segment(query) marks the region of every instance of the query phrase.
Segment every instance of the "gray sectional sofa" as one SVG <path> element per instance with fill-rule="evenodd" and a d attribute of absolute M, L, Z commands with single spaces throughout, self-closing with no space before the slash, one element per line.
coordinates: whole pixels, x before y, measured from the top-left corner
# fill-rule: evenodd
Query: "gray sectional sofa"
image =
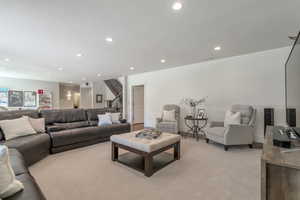
<path fill-rule="evenodd" d="M 88 145 L 94 144 L 99 142 L 108 141 L 111 135 L 118 134 L 130 131 L 130 124 L 126 123 L 115 124 L 107 126 L 97 127 L 97 115 L 108 111 L 105 109 L 90 109 L 86 110 L 80 109 L 69 109 L 67 110 L 45 110 L 41 111 L 41 116 L 46 119 L 46 125 L 47 131 L 51 138 L 51 152 L 55 153 L 71 149 Z"/>
<path fill-rule="evenodd" d="M 10 200 L 43 200 L 45 198 L 36 182 L 28 170 L 28 167 L 33 164 L 44 158 L 51 153 L 56 153 L 109 140 L 111 135 L 125 133 L 130 131 L 130 124 L 126 123 L 115 124 L 99 127 L 97 125 L 97 115 L 109 112 L 114 112 L 114 110 L 106 109 L 68 109 L 66 110 L 45 110 L 40 112 L 31 110 L 15 111 L 10 111 L 0 112 L 0 120 L 15 119 L 25 115 L 33 118 L 37 118 L 41 117 L 45 118 L 46 129 L 46 133 L 42 133 L 20 137 L 9 140 L 5 140 L 5 137 L 0 128 L 0 144 L 8 145 L 9 149 L 11 163 L 17 179 L 21 181 L 24 186 L 24 190 L 7 199 Z"/>

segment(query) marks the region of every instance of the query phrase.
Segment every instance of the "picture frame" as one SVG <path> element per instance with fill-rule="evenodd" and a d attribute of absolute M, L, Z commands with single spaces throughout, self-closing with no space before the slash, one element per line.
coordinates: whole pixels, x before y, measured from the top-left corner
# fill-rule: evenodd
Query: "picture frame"
<path fill-rule="evenodd" d="M 96 103 L 102 103 L 103 101 L 103 95 L 101 94 L 97 94 L 96 97 Z"/>
<path fill-rule="evenodd" d="M 23 91 L 9 90 L 8 93 L 8 107 L 23 107 L 24 98 L 23 95 Z"/>
<path fill-rule="evenodd" d="M 24 107 L 37 107 L 37 93 L 34 91 L 25 91 L 23 92 L 24 96 Z"/>
<path fill-rule="evenodd" d="M 0 91 L 0 106 L 7 107 L 8 107 L 8 91 Z"/>
<path fill-rule="evenodd" d="M 44 90 L 44 91 L 40 93 L 38 97 L 39 97 L 39 108 L 42 109 L 51 109 L 52 107 L 52 93 L 50 91 Z"/>

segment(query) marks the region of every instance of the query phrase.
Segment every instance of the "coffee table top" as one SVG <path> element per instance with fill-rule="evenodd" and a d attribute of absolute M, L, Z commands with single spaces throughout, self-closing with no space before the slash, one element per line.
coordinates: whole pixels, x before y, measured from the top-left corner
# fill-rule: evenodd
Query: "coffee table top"
<path fill-rule="evenodd" d="M 163 133 L 156 139 L 151 139 L 151 140 L 144 138 L 139 138 L 135 136 L 139 131 L 135 131 L 137 132 L 132 132 L 118 135 L 114 135 L 110 137 L 111 141 L 120 144 L 145 152 L 150 153 L 157 150 L 180 141 L 180 136 L 175 134 L 169 133 Z"/>

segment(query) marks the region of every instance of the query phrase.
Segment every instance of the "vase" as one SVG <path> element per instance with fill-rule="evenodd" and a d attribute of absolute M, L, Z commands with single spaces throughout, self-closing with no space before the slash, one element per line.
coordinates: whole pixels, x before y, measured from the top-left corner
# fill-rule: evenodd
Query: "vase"
<path fill-rule="evenodd" d="M 197 113 L 195 112 L 197 112 L 196 107 L 197 106 L 193 106 L 192 108 L 191 106 L 191 116 L 194 118 L 196 118 Z"/>

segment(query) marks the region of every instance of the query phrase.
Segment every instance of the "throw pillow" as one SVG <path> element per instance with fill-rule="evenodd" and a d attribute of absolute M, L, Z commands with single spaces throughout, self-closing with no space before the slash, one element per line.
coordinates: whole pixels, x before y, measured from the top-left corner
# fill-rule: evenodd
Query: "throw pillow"
<path fill-rule="evenodd" d="M 113 124 L 112 123 L 111 116 L 106 114 L 102 115 L 98 115 L 98 126 L 109 125 Z"/>
<path fill-rule="evenodd" d="M 117 112 L 119 113 L 106 113 L 106 114 L 111 116 L 112 123 L 116 123 L 119 124 L 120 122 L 120 117 L 121 113 Z"/>
<path fill-rule="evenodd" d="M 163 121 L 176 121 L 175 116 L 175 110 L 171 110 L 169 111 L 164 110 L 163 113 L 162 117 Z"/>
<path fill-rule="evenodd" d="M 6 146 L 2 145 L 0 145 L 0 192 L 0 199 L 2 198 L 6 198 L 13 195 L 18 192 L 24 189 L 24 187 L 22 183 L 20 181 L 16 180 L 15 175 L 11 166 L 11 164 L 10 162 L 8 149 Z"/>
<path fill-rule="evenodd" d="M 21 117 L 21 118 L 10 120 L 6 120 L 0 121 L 0 126 L 5 136 L 6 140 L 12 139 L 17 137 L 22 136 L 33 134 L 36 134 L 36 132 L 31 125 L 28 119 L 28 118 Z"/>
<path fill-rule="evenodd" d="M 38 133 L 44 133 L 45 131 L 45 119 L 43 118 L 32 118 L 27 116 L 23 116 L 23 117 L 28 119 L 30 123 L 34 130 Z"/>
<path fill-rule="evenodd" d="M 241 113 L 239 112 L 233 112 L 229 110 L 225 113 L 224 127 L 228 127 L 228 126 L 233 124 L 240 125 L 241 123 Z"/>

